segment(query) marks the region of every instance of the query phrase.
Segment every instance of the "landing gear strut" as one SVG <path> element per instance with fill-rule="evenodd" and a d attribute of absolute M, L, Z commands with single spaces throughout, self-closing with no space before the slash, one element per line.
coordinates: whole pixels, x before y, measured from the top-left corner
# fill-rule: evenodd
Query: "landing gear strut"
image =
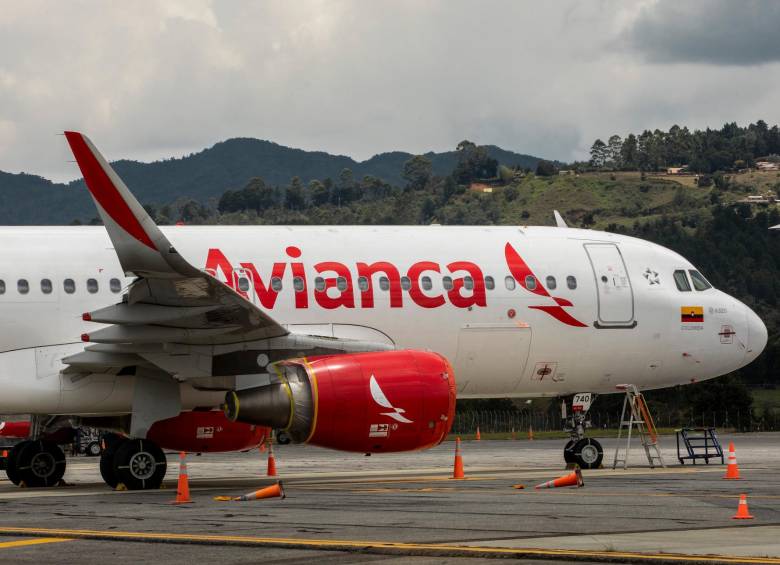
<path fill-rule="evenodd" d="M 113 435 L 105 437 L 106 447 L 101 456 L 100 463 L 100 471 L 102 477 L 108 486 L 115 488 L 121 484 L 129 490 L 140 490 L 159 489 L 167 471 L 167 460 L 162 450 L 154 443 L 146 439 L 129 439 Z"/>
<path fill-rule="evenodd" d="M 564 431 L 568 432 L 571 438 L 564 448 L 564 461 L 570 465 L 575 464 L 584 469 L 592 469 L 601 467 L 603 456 L 603 449 L 600 443 L 594 439 L 586 437 L 585 430 L 592 426 L 587 412 L 596 396 L 591 393 L 577 393 L 568 404 L 566 399 L 562 400 L 561 408 Z"/>
<path fill-rule="evenodd" d="M 14 446 L 8 457 L 6 471 L 7 476 L 12 483 L 29 487 L 45 487 L 58 485 L 64 475 L 66 465 L 65 454 L 55 443 L 43 440 L 26 440 Z"/>

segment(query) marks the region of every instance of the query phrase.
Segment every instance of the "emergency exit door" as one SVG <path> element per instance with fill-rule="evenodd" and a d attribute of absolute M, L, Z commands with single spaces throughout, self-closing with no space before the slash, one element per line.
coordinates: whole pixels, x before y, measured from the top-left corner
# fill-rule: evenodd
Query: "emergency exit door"
<path fill-rule="evenodd" d="M 598 313 L 598 320 L 595 325 L 601 328 L 631 328 L 637 326 L 634 317 L 634 298 L 630 280 L 620 250 L 615 244 L 605 243 L 603 244 L 584 244 L 593 270 L 597 289 Z"/>

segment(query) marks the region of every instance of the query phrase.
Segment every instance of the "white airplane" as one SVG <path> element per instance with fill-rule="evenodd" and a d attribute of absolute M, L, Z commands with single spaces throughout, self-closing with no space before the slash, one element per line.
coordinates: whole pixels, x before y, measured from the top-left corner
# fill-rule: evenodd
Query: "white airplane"
<path fill-rule="evenodd" d="M 163 480 L 165 461 L 161 449 L 145 437 L 153 424 L 191 410 L 224 408 L 231 421 L 287 429 L 294 440 L 350 451 L 379 452 L 424 448 L 442 441 L 452 425 L 455 398 L 571 397 L 577 393 L 610 393 L 625 382 L 650 390 L 709 379 L 745 366 L 759 355 L 767 342 L 767 328 L 749 307 L 715 288 L 683 256 L 655 244 L 616 234 L 568 228 L 556 213 L 558 227 L 332 226 L 192 226 L 158 227 L 89 140 L 82 133 L 65 133 L 105 227 L 0 227 L 0 321 L 6 329 L 0 338 L 0 413 L 34 414 L 31 437 L 8 462 L 11 479 L 31 485 L 50 485 L 63 476 L 64 460 L 58 448 L 38 438 L 63 420 L 123 431 L 130 437 L 102 456 L 101 469 L 108 485 L 123 482 L 130 488 L 154 488 Z M 584 467 L 599 466 L 603 452 L 597 441 L 585 437 L 582 412 L 571 421 L 566 457 Z"/>

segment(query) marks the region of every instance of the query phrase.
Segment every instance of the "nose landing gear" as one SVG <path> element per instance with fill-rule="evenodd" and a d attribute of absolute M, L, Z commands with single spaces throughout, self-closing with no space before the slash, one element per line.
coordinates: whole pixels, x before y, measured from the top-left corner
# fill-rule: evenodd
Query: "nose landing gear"
<path fill-rule="evenodd" d="M 584 469 L 595 469 L 601 466 L 603 459 L 603 448 L 597 440 L 586 437 L 585 430 L 592 426 L 587 413 L 596 395 L 590 393 L 577 393 L 568 404 L 566 399 L 562 400 L 561 409 L 564 431 L 568 432 L 571 438 L 564 448 L 564 459 L 568 466 L 575 464 Z"/>

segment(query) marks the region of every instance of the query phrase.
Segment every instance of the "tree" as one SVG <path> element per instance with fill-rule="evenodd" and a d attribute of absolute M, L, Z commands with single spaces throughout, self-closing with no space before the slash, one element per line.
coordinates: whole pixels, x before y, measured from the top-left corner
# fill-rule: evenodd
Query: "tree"
<path fill-rule="evenodd" d="M 555 166 L 552 162 L 545 160 L 540 160 L 537 165 L 536 172 L 535 174 L 538 176 L 547 177 L 557 174 L 557 170 Z"/>
<path fill-rule="evenodd" d="M 291 180 L 291 184 L 287 188 L 285 194 L 285 203 L 286 207 L 292 210 L 301 210 L 305 208 L 306 198 L 303 185 L 300 178 L 296 176 Z"/>
<path fill-rule="evenodd" d="M 432 174 L 432 165 L 430 160 L 424 156 L 420 155 L 415 155 L 404 163 L 402 176 L 408 183 L 408 188 L 415 190 L 419 190 L 424 188 L 430 179 Z"/>
<path fill-rule="evenodd" d="M 622 167 L 626 169 L 633 169 L 637 168 L 637 137 L 632 133 L 627 136 L 621 147 L 621 156 L 620 156 Z"/>
<path fill-rule="evenodd" d="M 613 135 L 608 139 L 607 154 L 607 160 L 609 165 L 614 168 L 620 168 L 622 165 L 622 147 L 623 143 L 622 138 L 618 135 Z"/>
<path fill-rule="evenodd" d="M 453 178 L 460 184 L 468 184 L 477 179 L 495 178 L 497 172 L 498 162 L 487 154 L 487 149 L 483 146 L 478 146 L 468 140 L 464 140 L 456 146 L 459 153 L 457 164 L 452 174 Z"/>
<path fill-rule="evenodd" d="M 607 145 L 600 139 L 594 140 L 594 142 L 590 150 L 591 159 L 590 161 L 591 165 L 597 168 L 602 168 L 606 162 L 607 152 Z"/>
<path fill-rule="evenodd" d="M 308 186 L 308 190 L 311 201 L 314 206 L 322 206 L 327 204 L 330 196 L 327 188 L 323 183 L 318 180 L 312 180 Z"/>

